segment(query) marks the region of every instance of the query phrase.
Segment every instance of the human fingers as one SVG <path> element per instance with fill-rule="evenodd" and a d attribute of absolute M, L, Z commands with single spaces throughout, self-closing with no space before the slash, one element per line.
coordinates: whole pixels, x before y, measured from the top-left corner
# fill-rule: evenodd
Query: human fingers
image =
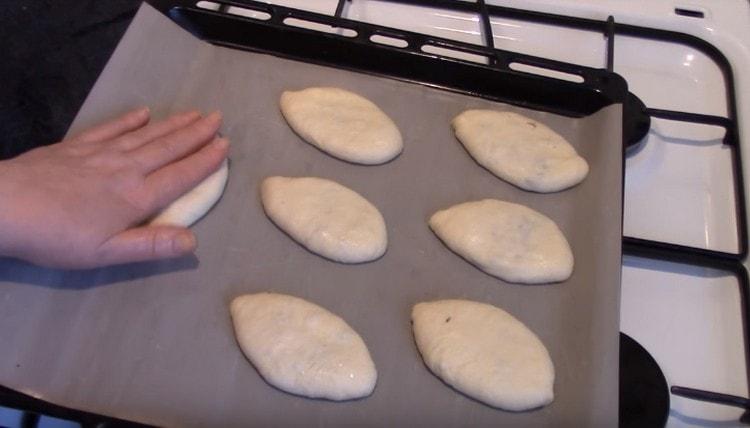
<path fill-rule="evenodd" d="M 214 138 L 221 124 L 221 116 L 217 111 L 205 117 L 170 134 L 128 152 L 132 159 L 136 161 L 143 168 L 143 172 L 147 174 L 155 171 L 192 153 L 205 145 Z"/>
<path fill-rule="evenodd" d="M 168 165 L 150 174 L 145 180 L 144 192 L 148 195 L 144 199 L 149 202 L 149 208 L 152 212 L 163 208 L 194 187 L 209 175 L 217 170 L 226 157 L 228 150 L 228 140 L 221 138 L 216 138 L 210 143 L 191 155 Z"/>
<path fill-rule="evenodd" d="M 109 140 L 117 137 L 123 134 L 140 128 L 148 122 L 150 117 L 150 112 L 148 107 L 140 107 L 114 119 L 100 124 L 84 131 L 71 139 L 77 143 L 97 143 Z"/>
<path fill-rule="evenodd" d="M 188 228 L 160 225 L 131 228 L 112 237 L 99 246 L 95 254 L 94 265 L 101 266 L 177 257 L 193 252 L 197 245 L 194 234 Z"/>
<path fill-rule="evenodd" d="M 189 125 L 201 118 L 201 115 L 198 111 L 190 111 L 172 115 L 167 119 L 152 123 L 145 126 L 132 132 L 127 133 L 120 136 L 112 142 L 111 146 L 124 151 L 132 150 L 144 145 L 156 139 L 167 135 Z"/>

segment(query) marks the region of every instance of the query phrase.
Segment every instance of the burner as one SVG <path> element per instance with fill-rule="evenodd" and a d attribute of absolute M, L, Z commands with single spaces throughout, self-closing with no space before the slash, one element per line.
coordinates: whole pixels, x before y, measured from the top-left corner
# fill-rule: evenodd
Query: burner
<path fill-rule="evenodd" d="M 620 349 L 619 424 L 620 428 L 636 427 L 640 428 L 659 427 L 664 427 L 668 417 L 670 402 L 668 386 L 665 378 L 657 363 L 645 349 L 633 339 L 623 333 L 620 333 Z"/>
<path fill-rule="evenodd" d="M 623 135 L 626 152 L 631 153 L 637 151 L 650 129 L 651 122 L 651 118 L 646 112 L 646 106 L 637 96 L 632 93 L 628 93 L 628 95 L 623 106 Z"/>

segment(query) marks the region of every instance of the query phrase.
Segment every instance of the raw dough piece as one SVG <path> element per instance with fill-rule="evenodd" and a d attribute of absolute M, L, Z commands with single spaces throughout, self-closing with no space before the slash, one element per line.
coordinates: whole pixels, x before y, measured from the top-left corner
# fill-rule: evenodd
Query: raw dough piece
<path fill-rule="evenodd" d="M 525 206 L 493 199 L 486 199 L 478 201 L 462 203 L 437 212 L 429 220 L 430 227 L 449 248 L 487 273 L 509 282 L 528 283 L 543 283 L 564 281 L 572 274 L 574 259 L 569 244 L 560 230 L 554 222 L 545 216 Z"/>
<path fill-rule="evenodd" d="M 387 233 L 384 219 L 376 207 L 357 193 L 333 181 L 314 177 L 293 178 L 276 176 L 267 178 L 261 183 L 261 193 L 264 210 L 271 220 L 294 239 L 312 252 L 335 261 L 347 263 L 357 263 L 375 260 L 384 254 L 387 246 Z"/>
<path fill-rule="evenodd" d="M 381 109 L 364 97 L 342 89 L 329 87 L 315 87 L 297 91 L 286 91 L 281 95 L 280 104 L 282 113 L 293 130 L 306 141 L 333 156 L 351 162 L 363 164 L 380 164 L 395 158 L 402 150 L 403 146 L 401 134 L 395 124 Z"/>
<path fill-rule="evenodd" d="M 548 352 L 537 336 L 522 323 L 503 310 L 488 304 L 462 300 L 443 300 L 416 304 L 412 310 L 413 330 L 417 346 L 426 364 L 434 374 L 458 390 L 489 405 L 507 410 L 518 411 L 528 410 L 549 404 L 553 399 L 554 367 Z"/>
<path fill-rule="evenodd" d="M 240 296 L 232 301 L 230 309 L 236 336 L 242 350 L 266 381 L 284 391 L 308 397 L 335 400 L 345 400 L 369 396 L 374 389 L 377 378 L 376 369 L 365 344 L 361 338 L 344 320 L 321 307 L 297 297 L 271 293 L 260 293 Z"/>
<path fill-rule="evenodd" d="M 515 113 L 486 110 L 467 110 L 453 119 L 452 124 L 457 137 L 475 160 L 497 176 L 523 189 L 543 193 L 560 191 L 580 183 L 587 175 L 589 168 L 587 163 L 565 139 L 542 123 Z"/>
<path fill-rule="evenodd" d="M 173 202 L 149 221 L 150 225 L 170 225 L 187 227 L 191 225 L 207 213 L 217 202 L 223 193 L 228 177 L 228 160 L 225 160 L 219 169 L 206 178 L 194 188 Z"/>

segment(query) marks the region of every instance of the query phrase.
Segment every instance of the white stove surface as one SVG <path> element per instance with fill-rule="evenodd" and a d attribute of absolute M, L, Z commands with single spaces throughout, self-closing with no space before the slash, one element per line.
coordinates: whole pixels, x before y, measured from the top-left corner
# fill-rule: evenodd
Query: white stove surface
<path fill-rule="evenodd" d="M 739 287 L 734 276 L 713 270 L 631 257 L 625 257 L 622 280 L 621 330 L 638 340 L 653 355 L 665 373 L 667 383 L 748 397 L 748 390 Z M 738 247 L 734 184 L 730 150 L 721 144 L 722 128 L 652 119 L 652 128 L 642 148 L 626 158 L 624 229 L 626 235 L 736 253 Z M 603 20 L 612 14 L 617 22 L 683 32 L 702 38 L 721 50 L 733 66 L 745 171 L 750 163 L 750 78 L 743 73 L 750 70 L 750 3 L 744 0 L 583 0 L 487 0 L 487 3 Z M 726 84 L 718 66 L 704 54 L 688 46 L 619 36 L 615 40 L 615 71 L 626 79 L 630 88 L 648 107 L 717 115 L 727 115 Z M 491 18 L 495 47 L 603 69 L 606 59 L 606 40 L 600 33 L 561 28 L 502 18 Z M 345 6 L 343 17 L 474 43 L 483 44 L 478 16 L 373 0 L 354 0 Z M 742 410 L 673 397 L 667 426 L 737 426 Z M 333 15 L 336 0 L 273 0 L 281 4 Z M 675 13 L 675 7 L 704 12 L 704 18 L 685 17 Z M 750 179 L 746 180 L 745 194 L 750 196 Z"/>
<path fill-rule="evenodd" d="M 625 256 L 623 269 L 621 311 L 621 330 L 635 339 L 650 352 L 662 369 L 669 385 L 678 385 L 747 397 L 747 382 L 739 289 L 735 276 L 710 269 L 668 263 Z M 672 395 L 668 425 L 674 427 L 703 426 L 724 427 L 741 425 L 737 422 L 742 414 L 740 409 L 695 401 Z"/>

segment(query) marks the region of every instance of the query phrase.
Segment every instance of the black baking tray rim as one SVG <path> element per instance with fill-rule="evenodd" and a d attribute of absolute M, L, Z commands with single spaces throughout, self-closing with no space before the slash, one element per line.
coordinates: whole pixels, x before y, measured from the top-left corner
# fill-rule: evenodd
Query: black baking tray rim
<path fill-rule="evenodd" d="M 197 7 L 196 2 L 181 0 L 148 0 L 149 4 L 200 39 L 216 45 L 265 53 L 296 60 L 407 81 L 491 100 L 572 117 L 587 116 L 609 105 L 625 102 L 628 92 L 626 81 L 614 72 L 456 41 L 317 13 L 249 0 L 221 2 L 221 9 L 215 11 Z M 283 22 L 290 18 L 356 31 L 356 36 L 352 37 L 288 25 Z M 523 64 L 576 76 L 583 81 L 575 82 L 517 71 L 510 68 L 511 63 Z M 422 51 L 425 45 L 487 57 L 489 63 L 483 64 Z M 269 19 L 261 20 L 224 12 L 229 4 L 269 15 Z M 377 35 L 400 39 L 408 43 L 407 47 L 396 47 L 373 42 L 370 37 Z"/>

